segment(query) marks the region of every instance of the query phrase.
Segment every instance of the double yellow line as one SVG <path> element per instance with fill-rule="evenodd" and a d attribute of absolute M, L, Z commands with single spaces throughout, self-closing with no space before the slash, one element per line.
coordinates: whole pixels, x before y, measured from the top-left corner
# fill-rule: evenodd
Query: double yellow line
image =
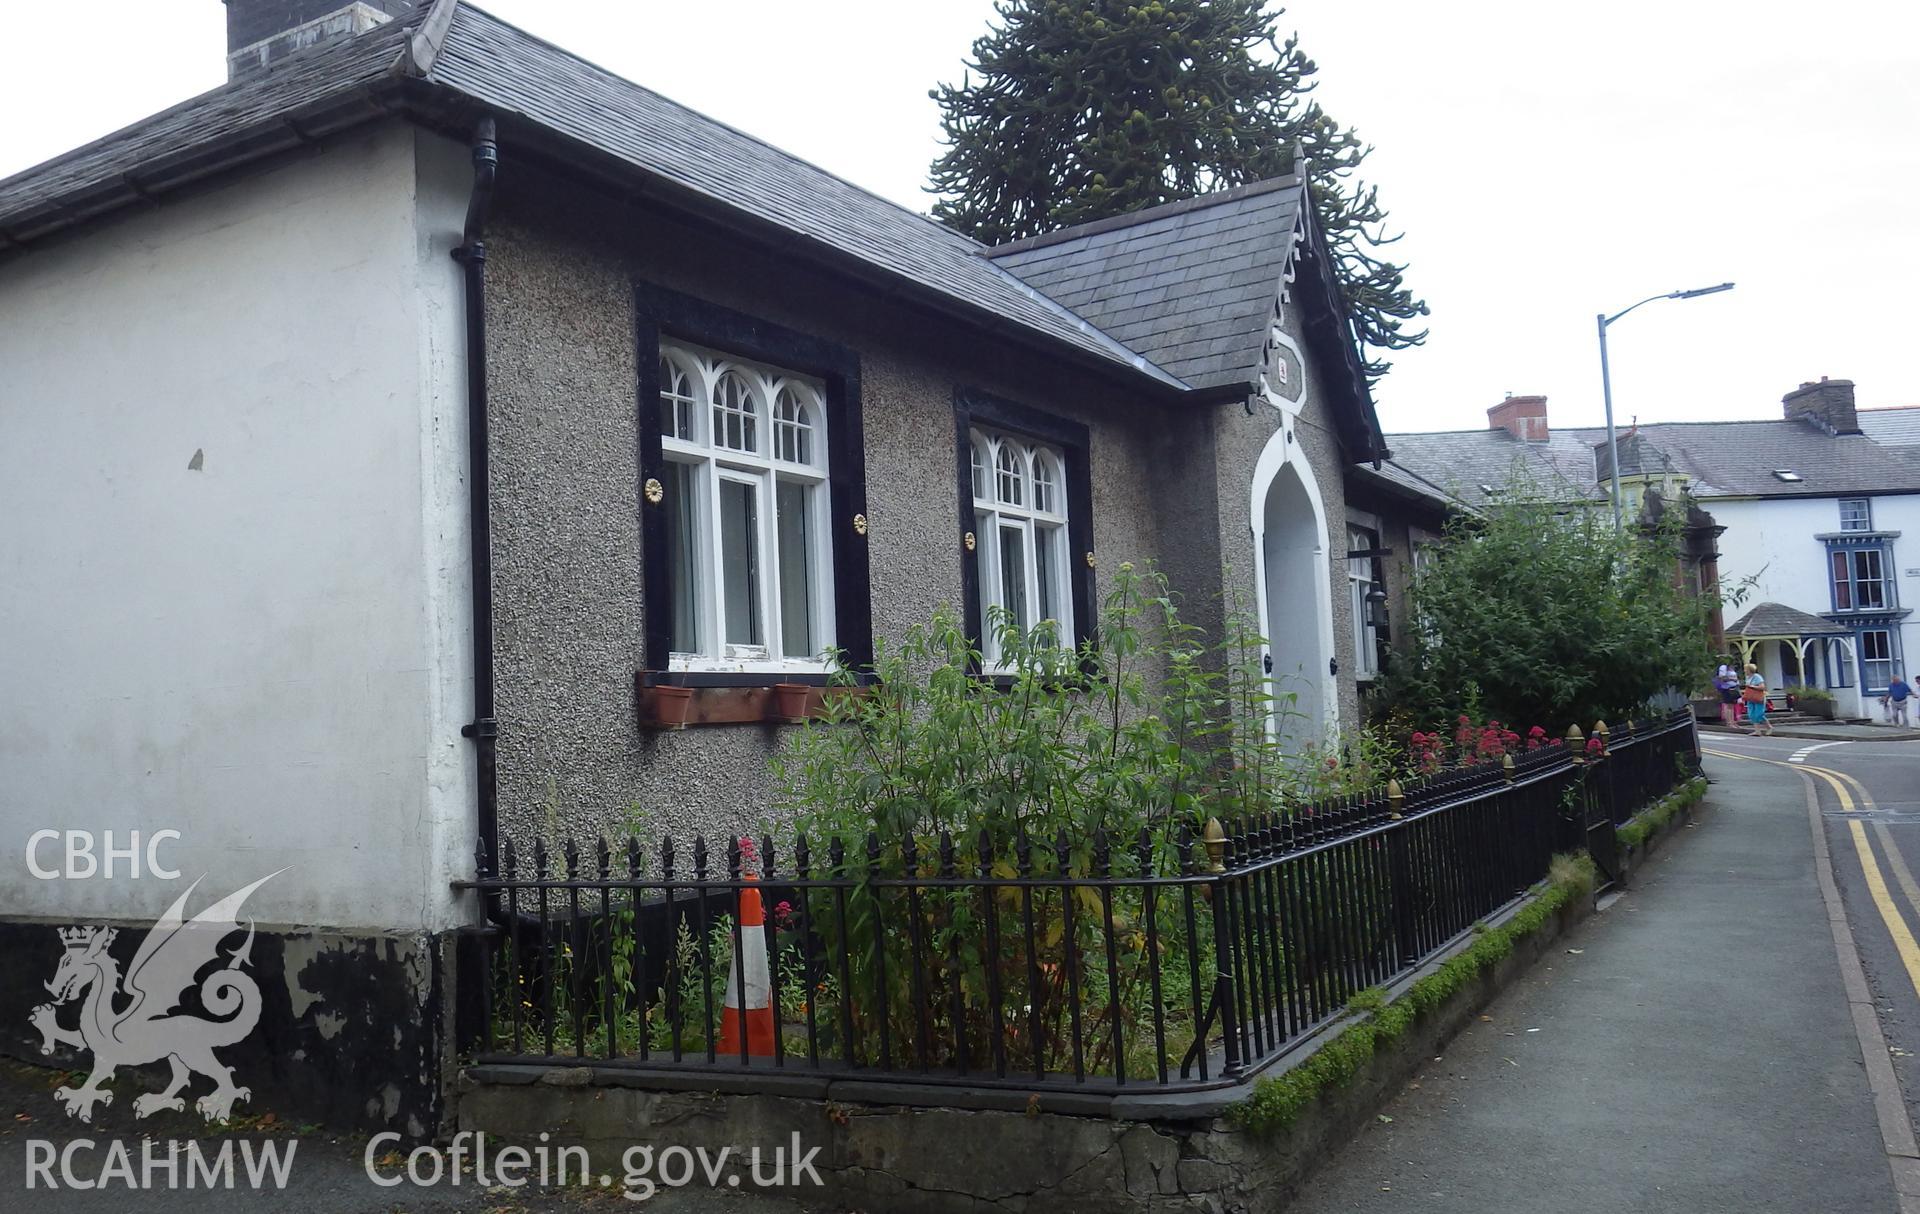
<path fill-rule="evenodd" d="M 1920 995 L 1920 947 L 1893 898 L 1861 819 L 1847 821 L 1870 895 L 1892 939 L 1917 995 Z M 1789 768 L 1825 781 L 1834 791 L 1843 812 L 1870 812 L 1877 809 L 1872 797 L 1858 779 L 1837 770 L 1806 764 L 1793 764 L 1742 754 L 1709 750 L 1716 757 L 1739 759 Z M 1897 881 L 1910 906 L 1920 915 L 1920 888 L 1883 822 L 1873 823 Z"/>

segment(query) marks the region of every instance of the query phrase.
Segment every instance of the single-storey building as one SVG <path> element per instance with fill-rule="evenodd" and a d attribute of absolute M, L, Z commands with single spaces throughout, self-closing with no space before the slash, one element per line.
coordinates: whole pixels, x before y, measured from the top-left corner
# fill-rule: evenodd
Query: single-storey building
<path fill-rule="evenodd" d="M 460 933 L 481 922 L 480 900 L 456 885 L 496 861 L 498 841 L 630 830 L 718 835 L 762 822 L 781 737 L 773 685 L 824 685 L 833 653 L 854 664 L 946 603 L 975 629 L 994 606 L 1084 639 L 1121 562 L 1156 562 L 1204 626 L 1235 596 L 1257 608 L 1274 678 L 1299 695 L 1302 743 L 1355 719 L 1391 613 L 1378 604 L 1443 498 L 1389 467 L 1353 331 L 1300 178 L 1279 178 L 990 249 L 454 0 L 228 0 L 228 84 L 0 183 L 0 448 L 11 455 L 1 534 L 0 814 L 15 869 L 0 886 L 0 943 L 22 973 L 52 972 L 58 923 L 150 923 L 183 888 L 159 879 L 30 879 L 23 858 L 34 832 L 170 832 L 168 864 L 215 896 L 276 873 L 248 902 L 267 1007 L 242 1069 L 259 1093 L 340 1119 L 431 1133 L 451 1054 Z M 0 998 L 7 1048 L 30 1050 L 26 992 Z"/>

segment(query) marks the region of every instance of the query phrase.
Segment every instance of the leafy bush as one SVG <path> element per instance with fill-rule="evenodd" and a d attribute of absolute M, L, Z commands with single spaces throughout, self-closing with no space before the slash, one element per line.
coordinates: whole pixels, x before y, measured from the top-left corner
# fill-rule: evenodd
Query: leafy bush
<path fill-rule="evenodd" d="M 1604 510 L 1566 509 L 1519 483 L 1485 507 L 1479 516 L 1454 521 L 1411 587 L 1413 617 L 1409 651 L 1390 667 L 1382 692 L 1393 711 L 1422 726 L 1447 722 L 1460 705 L 1473 705 L 1502 720 L 1541 723 L 1555 733 L 1567 723 L 1642 716 L 1646 702 L 1671 688 L 1693 687 L 1711 667 L 1707 623 L 1711 602 L 1682 590 L 1677 578 L 1677 521 L 1651 531 L 1635 526 L 1617 534 Z"/>
<path fill-rule="evenodd" d="M 775 765 L 785 804 L 808 835 L 858 841 L 874 830 L 890 847 L 910 833 L 947 833 L 973 841 L 982 829 L 1001 847 L 1019 833 L 1050 842 L 1064 830 L 1082 867 L 1096 829 L 1129 842 L 1143 826 L 1161 839 L 1171 825 L 1278 809 L 1283 794 L 1303 786 L 1298 767 L 1283 756 L 1265 726 L 1269 713 L 1290 713 L 1292 696 L 1274 698 L 1259 663 L 1262 642 L 1244 610 L 1232 610 L 1224 639 L 1211 645 L 1183 621 L 1161 575 L 1122 564 L 1102 610 L 1097 637 L 1076 650 L 1060 646 L 1051 622 L 1026 631 L 998 608 L 989 617 L 1001 658 L 997 674 L 983 678 L 984 657 L 947 608 L 894 644 L 879 643 L 871 671 L 843 671 L 835 676 L 844 693 L 828 697 L 826 715 L 797 734 Z"/>
<path fill-rule="evenodd" d="M 1212 645 L 1182 621 L 1162 577 L 1122 564 L 1102 609 L 1097 643 L 1063 649 L 1049 623 L 1024 631 L 1003 612 L 992 613 L 999 673 L 982 675 L 983 656 L 949 610 L 878 651 L 870 672 L 843 672 L 823 718 L 798 733 L 776 764 L 783 801 L 814 848 L 841 841 L 816 870 L 859 881 L 850 891 L 813 891 L 810 918 L 822 958 L 846 958 L 845 1007 L 823 992 L 818 1019 L 833 1049 L 919 1051 L 932 1066 L 1004 1052 L 1009 1067 L 1142 1073 L 1186 1049 L 1215 976 L 1210 906 L 1135 886 L 1095 886 L 1086 880 L 1180 871 L 1182 830 L 1196 836 L 1205 821 L 1279 812 L 1290 797 L 1356 770 L 1344 751 L 1328 776 L 1317 751 L 1307 765 L 1288 763 L 1265 726 L 1270 715 L 1291 713 L 1291 697 L 1275 698 L 1260 667 L 1261 642 L 1244 611 L 1230 610 L 1226 635 Z M 947 873 L 1047 883 L 1000 887 L 994 895 L 936 884 Z M 891 884 L 904 876 L 928 880 L 926 886 Z M 858 1039 L 837 1041 L 850 1023 Z"/>

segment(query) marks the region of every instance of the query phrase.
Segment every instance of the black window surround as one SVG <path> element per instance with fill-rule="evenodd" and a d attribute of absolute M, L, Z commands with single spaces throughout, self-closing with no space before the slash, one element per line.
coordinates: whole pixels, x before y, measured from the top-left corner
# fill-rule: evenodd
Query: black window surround
<path fill-rule="evenodd" d="M 954 394 L 956 473 L 959 530 L 962 536 L 975 530 L 971 430 L 979 428 L 1010 433 L 1058 447 L 1065 461 L 1070 584 L 1074 636 L 1066 638 L 1074 647 L 1095 638 L 1094 603 L 1094 570 L 1088 559 L 1093 553 L 1091 526 L 1092 508 L 1089 428 L 1085 425 L 969 387 L 959 387 Z M 978 568 L 973 552 L 963 550 L 962 571 L 963 623 L 975 648 L 981 647 L 983 627 Z"/>
<path fill-rule="evenodd" d="M 669 612 L 654 609 L 671 601 L 666 513 L 648 502 L 643 488 L 649 479 L 662 479 L 665 471 L 659 404 L 659 351 L 662 338 L 676 339 L 813 376 L 822 381 L 827 427 L 835 644 L 854 669 L 870 666 L 873 657 L 868 540 L 864 528 L 855 524 L 866 513 L 864 451 L 859 360 L 853 349 L 638 279 L 633 283 L 636 324 L 639 483 L 636 487 L 642 548 L 644 680 L 650 684 L 723 687 L 766 686 L 775 683 L 827 683 L 826 674 L 787 675 L 669 670 L 671 645 Z"/>

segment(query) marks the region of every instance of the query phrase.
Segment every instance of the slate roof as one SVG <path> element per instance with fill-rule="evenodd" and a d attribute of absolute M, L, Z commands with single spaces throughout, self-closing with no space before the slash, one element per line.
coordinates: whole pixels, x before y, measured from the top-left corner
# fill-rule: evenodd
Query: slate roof
<path fill-rule="evenodd" d="M 983 246 L 954 231 L 582 60 L 462 2 L 438 0 L 432 6 L 358 36 L 299 52 L 264 72 L 242 78 L 0 183 L 0 252 L 98 214 L 396 109 L 403 85 L 426 86 L 436 103 L 469 101 L 504 117 L 517 116 L 619 161 L 643 175 L 776 227 L 829 255 L 851 259 L 952 308 L 1048 341 L 1169 390 L 1181 390 L 1182 382 L 980 254 Z M 434 46 L 417 46 L 415 32 L 433 35 Z"/>
<path fill-rule="evenodd" d="M 1638 426 L 1641 465 L 1651 466 L 1661 459 L 1690 478 L 1695 496 L 1703 500 L 1730 497 L 1814 497 L 1920 491 L 1920 461 L 1862 435 L 1835 436 L 1804 421 L 1771 420 L 1649 424 Z M 1595 447 L 1606 439 L 1604 427 L 1553 428 L 1546 443 L 1526 443 L 1502 429 L 1388 435 L 1394 460 L 1475 505 L 1493 500 L 1482 487 L 1503 488 L 1517 471 L 1533 480 L 1544 492 L 1572 500 L 1605 497 L 1596 466 Z M 1774 475 L 1775 468 L 1793 472 L 1802 479 L 1786 482 Z M 1632 466 L 1623 451 L 1623 470 Z"/>
<path fill-rule="evenodd" d="M 424 12 L 379 27 L 356 38 L 323 44 L 288 59 L 276 69 L 217 88 L 8 178 L 0 181 L 0 251 L 121 206 L 133 205 L 226 168 L 296 146 L 320 135 L 373 118 L 382 112 L 365 94 L 370 86 L 399 79 L 401 59 Z"/>
<path fill-rule="evenodd" d="M 1857 418 L 1862 431 L 1876 442 L 1889 446 L 1907 446 L 1920 445 L 1920 406 L 1899 406 L 1857 410 Z"/>
<path fill-rule="evenodd" d="M 499 112 L 519 114 L 553 131 L 616 157 L 642 171 L 912 282 L 965 307 L 997 317 L 1177 389 L 1181 381 L 980 255 L 981 245 L 944 225 L 871 194 L 807 162 L 614 75 L 466 4 L 460 4 L 427 80 Z"/>
<path fill-rule="evenodd" d="M 1256 382 L 1280 286 L 1300 230 L 1300 182 L 1285 176 L 1066 229 L 990 249 L 988 256 L 1167 370 L 1196 386 Z"/>
<path fill-rule="evenodd" d="M 1473 509 L 1457 495 L 1391 459 L 1383 459 L 1377 467 L 1365 463 L 1350 465 L 1349 474 L 1363 481 L 1374 480 L 1381 482 L 1388 491 L 1406 499 L 1411 499 L 1442 513 L 1460 510 L 1472 513 Z"/>
<path fill-rule="evenodd" d="M 0 258 L 68 227 L 128 206 L 152 204 L 177 188 L 376 118 L 399 116 L 463 138 L 481 114 L 496 117 L 505 153 L 523 142 L 611 180 L 615 187 L 715 217 L 770 240 L 789 252 L 872 282 L 889 295 L 929 306 L 1132 381 L 1170 401 L 1223 399 L 1257 378 L 1269 316 L 1282 280 L 1293 275 L 1302 331 L 1351 459 L 1381 456 L 1379 426 L 1332 260 L 1292 178 L 1256 183 L 995 250 L 609 72 L 458 0 L 433 0 L 430 5 L 361 35 L 310 48 L 0 183 Z"/>
<path fill-rule="evenodd" d="M 1757 605 L 1725 629 L 1727 635 L 1752 639 L 1793 636 L 1847 634 L 1851 630 L 1823 618 L 1777 603 L 1765 602 Z"/>

